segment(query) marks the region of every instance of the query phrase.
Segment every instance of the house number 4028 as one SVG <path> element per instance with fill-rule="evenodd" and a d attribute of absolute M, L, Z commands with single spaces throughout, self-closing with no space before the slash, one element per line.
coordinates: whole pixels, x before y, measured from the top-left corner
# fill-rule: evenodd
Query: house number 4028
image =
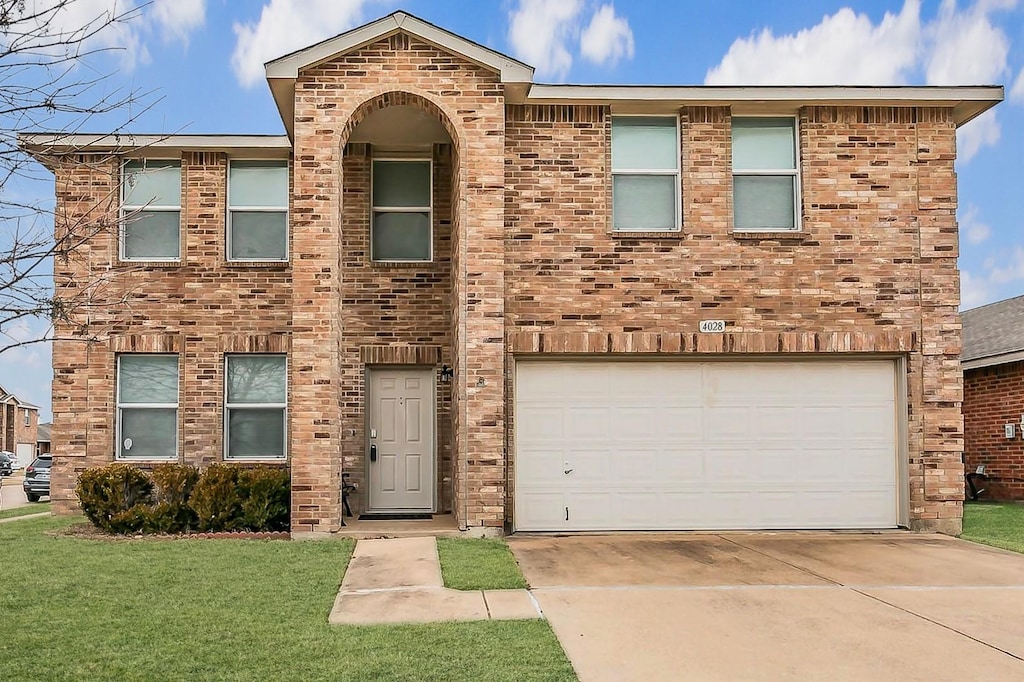
<path fill-rule="evenodd" d="M 726 323 L 724 320 L 702 320 L 699 324 L 699 331 L 702 333 L 721 333 L 725 331 Z"/>

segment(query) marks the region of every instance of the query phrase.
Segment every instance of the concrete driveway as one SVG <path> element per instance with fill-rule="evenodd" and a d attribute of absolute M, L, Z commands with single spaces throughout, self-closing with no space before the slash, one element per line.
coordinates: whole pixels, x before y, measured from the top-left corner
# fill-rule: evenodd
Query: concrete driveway
<path fill-rule="evenodd" d="M 922 680 L 1024 680 L 1024 556 L 942 536 L 893 532 L 880 534 L 794 533 L 569 536 L 513 536 L 508 541 L 539 603 L 582 680 Z"/>

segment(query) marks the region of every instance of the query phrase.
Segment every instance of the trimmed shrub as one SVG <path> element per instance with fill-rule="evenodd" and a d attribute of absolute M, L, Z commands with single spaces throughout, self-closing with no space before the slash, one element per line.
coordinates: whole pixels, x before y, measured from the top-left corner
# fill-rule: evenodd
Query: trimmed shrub
<path fill-rule="evenodd" d="M 195 513 L 187 503 L 200 477 L 200 473 L 194 466 L 166 463 L 155 467 L 152 472 L 152 478 L 155 485 L 154 500 L 155 504 L 151 510 L 147 528 L 148 532 L 167 533 L 177 533 L 186 532 L 197 527 L 197 518 Z"/>
<path fill-rule="evenodd" d="M 290 515 L 290 476 L 288 470 L 263 466 L 249 469 L 243 469 L 238 472 L 238 488 L 241 499 L 241 524 L 244 529 L 252 531 L 277 531 L 288 530 Z"/>
<path fill-rule="evenodd" d="M 243 530 L 257 532 L 288 531 L 290 517 L 290 475 L 286 469 L 262 466 L 247 468 L 229 464 L 215 464 L 200 472 L 193 466 L 167 463 L 156 466 L 151 473 L 125 463 L 116 463 L 82 472 L 76 490 L 82 509 L 93 524 L 106 531 L 119 534 L 146 533 L 226 532 Z"/>
<path fill-rule="evenodd" d="M 89 469 L 81 473 L 75 490 L 84 513 L 94 525 L 110 532 L 119 533 L 129 533 L 143 530 L 144 516 L 139 510 L 152 502 L 153 482 L 145 472 L 133 466 L 121 463 L 114 463 L 103 467 Z"/>
<path fill-rule="evenodd" d="M 188 505 L 196 515 L 198 531 L 213 532 L 237 530 L 242 528 L 242 500 L 239 487 L 239 467 L 223 464 L 213 464 L 203 471 L 189 498 Z"/>

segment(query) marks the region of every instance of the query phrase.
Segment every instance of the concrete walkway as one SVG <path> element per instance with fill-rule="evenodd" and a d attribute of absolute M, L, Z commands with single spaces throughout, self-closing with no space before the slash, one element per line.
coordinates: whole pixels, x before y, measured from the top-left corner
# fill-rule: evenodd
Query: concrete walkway
<path fill-rule="evenodd" d="M 52 516 L 52 513 L 48 511 L 44 512 L 29 514 L 18 516 L 11 517 L 0 519 L 0 524 L 5 523 L 27 519 L 46 517 Z"/>
<path fill-rule="evenodd" d="M 329 617 L 329 623 L 355 625 L 487 620 L 533 619 L 542 617 L 539 608 L 527 590 L 501 590 L 461 591 L 444 588 L 435 540 L 431 537 L 359 540 Z"/>

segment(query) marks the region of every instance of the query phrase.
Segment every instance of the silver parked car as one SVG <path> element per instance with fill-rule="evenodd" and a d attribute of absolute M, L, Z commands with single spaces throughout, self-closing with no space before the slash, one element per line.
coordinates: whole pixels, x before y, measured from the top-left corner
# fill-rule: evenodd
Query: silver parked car
<path fill-rule="evenodd" d="M 42 496 L 50 496 L 50 476 L 52 464 L 52 455 L 48 454 L 37 457 L 25 470 L 25 477 L 23 483 L 23 488 L 29 502 L 38 502 Z"/>

